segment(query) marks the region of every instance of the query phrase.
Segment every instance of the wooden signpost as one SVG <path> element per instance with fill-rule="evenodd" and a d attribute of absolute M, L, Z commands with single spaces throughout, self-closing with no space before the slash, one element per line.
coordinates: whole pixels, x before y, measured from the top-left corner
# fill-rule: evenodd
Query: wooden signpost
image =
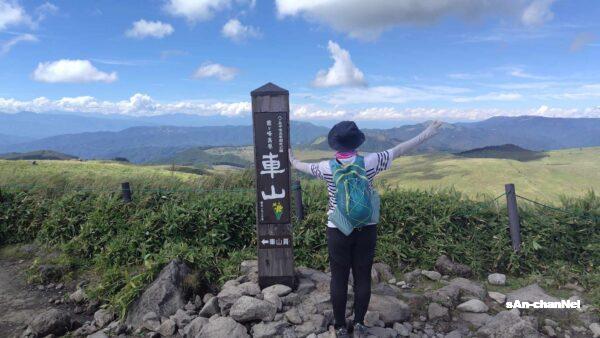
<path fill-rule="evenodd" d="M 259 284 L 261 288 L 276 284 L 284 284 L 293 288 L 295 283 L 294 271 L 291 217 L 291 176 L 288 151 L 290 142 L 289 137 L 289 92 L 271 83 L 269 83 L 251 92 L 252 103 L 255 165 L 256 175 L 256 215 L 258 242 L 258 264 Z"/>

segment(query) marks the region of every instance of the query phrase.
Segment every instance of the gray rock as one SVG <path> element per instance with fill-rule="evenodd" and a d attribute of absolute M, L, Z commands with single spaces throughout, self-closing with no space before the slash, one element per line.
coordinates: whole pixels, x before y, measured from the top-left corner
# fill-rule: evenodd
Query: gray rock
<path fill-rule="evenodd" d="M 403 278 L 406 283 L 414 283 L 416 280 L 417 282 L 418 277 L 421 276 L 421 271 L 420 269 L 416 269 L 412 271 L 404 274 Z"/>
<path fill-rule="evenodd" d="M 458 277 L 451 280 L 449 285 L 453 285 L 459 288 L 460 292 L 460 299 L 466 300 L 476 298 L 481 300 L 485 299 L 486 291 L 483 285 L 477 282 L 472 281 L 465 278 Z"/>
<path fill-rule="evenodd" d="M 250 282 L 247 282 L 240 284 L 237 286 L 241 291 L 243 295 L 255 296 L 261 292 L 260 288 L 258 284 L 259 283 Z"/>
<path fill-rule="evenodd" d="M 82 288 L 78 288 L 78 289 L 69 295 L 69 300 L 74 303 L 79 304 L 80 304 L 85 301 L 87 297 L 84 290 Z"/>
<path fill-rule="evenodd" d="M 390 296 L 385 296 L 373 294 L 370 301 L 369 305 L 368 310 L 373 311 L 377 311 L 380 315 L 380 319 L 387 325 L 391 325 L 395 322 L 401 322 L 405 321 L 409 319 L 411 314 L 409 306 L 405 303 L 397 298 Z"/>
<path fill-rule="evenodd" d="M 449 320 L 450 318 L 449 314 L 449 310 L 445 307 L 439 304 L 435 303 L 430 303 L 428 307 L 428 318 L 431 320 L 441 319 L 444 320 Z"/>
<path fill-rule="evenodd" d="M 308 294 L 312 292 L 316 289 L 315 282 L 312 280 L 308 278 L 300 278 L 298 282 L 297 288 L 295 292 L 300 296 L 303 296 Z"/>
<path fill-rule="evenodd" d="M 202 328 L 200 332 L 196 337 L 199 338 L 249 338 L 249 336 L 246 329 L 243 325 L 228 317 L 217 317 L 205 324 Z"/>
<path fill-rule="evenodd" d="M 373 286 L 371 291 L 373 295 L 374 294 L 392 296 L 396 297 L 400 293 L 400 289 L 397 287 L 384 282 L 378 284 Z"/>
<path fill-rule="evenodd" d="M 547 294 L 538 284 L 532 284 L 530 285 L 511 292 L 507 294 L 506 302 L 514 303 L 517 299 L 521 302 L 538 302 L 542 300 L 546 302 L 556 302 L 560 299 Z M 550 317 L 559 319 L 563 317 L 568 314 L 567 309 L 526 309 L 525 311 L 532 313 L 540 314 L 544 314 Z"/>
<path fill-rule="evenodd" d="M 556 333 L 553 327 L 547 325 L 542 327 L 542 330 L 547 336 L 552 337 L 556 337 Z"/>
<path fill-rule="evenodd" d="M 220 310 L 217 297 L 212 297 L 207 300 L 202 308 L 199 313 L 200 316 L 205 317 L 210 317 L 216 314 L 220 313 Z"/>
<path fill-rule="evenodd" d="M 88 337 L 85 338 L 111 338 L 105 332 L 101 331 L 98 331 L 92 334 L 86 336 Z"/>
<path fill-rule="evenodd" d="M 488 296 L 492 299 L 498 303 L 503 304 L 506 300 L 506 295 L 500 292 L 488 291 Z"/>
<path fill-rule="evenodd" d="M 456 329 L 458 330 L 454 330 L 445 335 L 444 338 L 462 338 L 467 336 L 465 335 L 463 335 L 460 330 Z"/>
<path fill-rule="evenodd" d="M 492 285 L 505 285 L 506 281 L 506 276 L 503 274 L 497 273 L 493 273 L 489 275 L 488 276 L 488 283 L 490 283 Z"/>
<path fill-rule="evenodd" d="M 201 331 L 204 325 L 208 324 L 208 319 L 203 317 L 196 317 L 187 325 L 183 328 L 183 334 L 184 338 L 193 338 L 197 336 Z"/>
<path fill-rule="evenodd" d="M 287 320 L 292 324 L 297 325 L 301 324 L 303 322 L 299 312 L 297 308 L 295 307 L 294 307 L 287 311 L 286 311 L 284 315 Z"/>
<path fill-rule="evenodd" d="M 94 313 L 94 320 L 96 327 L 101 328 L 105 327 L 108 324 L 114 320 L 115 316 L 113 312 L 106 309 L 100 309 Z"/>
<path fill-rule="evenodd" d="M 372 327 L 379 321 L 379 313 L 376 311 L 367 311 L 365 315 L 364 322 L 365 326 Z"/>
<path fill-rule="evenodd" d="M 175 314 L 170 317 L 176 324 L 178 328 L 183 328 L 192 321 L 193 318 L 185 311 L 181 309 L 178 309 Z"/>
<path fill-rule="evenodd" d="M 70 315 L 65 311 L 53 308 L 51 308 L 37 315 L 29 325 L 28 329 L 34 337 L 44 337 L 53 334 L 57 336 L 61 336 L 73 328 L 73 324 Z"/>
<path fill-rule="evenodd" d="M 174 334 L 176 330 L 177 326 L 177 325 L 174 320 L 170 319 L 166 319 L 168 320 L 163 321 L 160 326 L 158 332 L 163 336 L 170 336 Z"/>
<path fill-rule="evenodd" d="M 281 297 L 288 295 L 292 290 L 289 286 L 279 284 L 275 284 L 275 285 L 270 286 L 262 290 L 262 293 L 265 294 L 271 293 Z"/>
<path fill-rule="evenodd" d="M 243 294 L 241 289 L 236 286 L 232 285 L 225 286 L 224 287 L 216 296 L 218 300 L 218 304 L 222 315 L 227 315 L 229 311 L 234 302 L 238 300 Z"/>
<path fill-rule="evenodd" d="M 368 329 L 368 333 L 377 337 L 386 338 L 395 338 L 397 334 L 397 332 L 391 328 L 376 327 L 372 327 Z"/>
<path fill-rule="evenodd" d="M 282 308 L 283 303 L 282 302 L 280 298 L 280 297 L 273 293 L 265 293 L 264 296 L 263 300 L 264 300 L 271 303 L 272 304 L 276 307 L 277 311 L 280 311 Z"/>
<path fill-rule="evenodd" d="M 380 262 L 375 262 L 372 267 L 375 269 L 378 275 L 379 279 L 379 281 L 387 281 L 393 278 L 394 278 L 394 276 L 391 271 L 391 268 L 387 264 Z"/>
<path fill-rule="evenodd" d="M 216 296 L 211 293 L 206 293 L 202 298 L 202 302 L 205 304 L 210 299 Z"/>
<path fill-rule="evenodd" d="M 239 322 L 245 322 L 255 320 L 272 321 L 278 309 L 270 302 L 247 296 L 242 296 L 231 306 L 230 317 Z"/>
<path fill-rule="evenodd" d="M 596 338 L 600 337 L 600 324 L 598 323 L 593 323 L 589 325 L 589 328 L 592 333 L 594 338 Z"/>
<path fill-rule="evenodd" d="M 449 284 L 442 287 L 436 290 L 424 292 L 424 296 L 433 302 L 439 303 L 447 307 L 454 307 L 458 302 L 460 295 L 460 287 L 456 285 Z"/>
<path fill-rule="evenodd" d="M 160 324 L 160 319 L 156 313 L 154 312 L 147 312 L 142 318 L 141 327 L 151 331 L 158 331 L 160 327 L 161 323 Z"/>
<path fill-rule="evenodd" d="M 457 276 L 463 277 L 467 278 L 472 276 L 472 272 L 469 266 L 451 261 L 447 256 L 443 255 L 436 260 L 435 266 L 435 270 L 439 272 L 444 275 Z"/>
<path fill-rule="evenodd" d="M 96 331 L 98 330 L 93 324 L 89 323 L 87 323 L 77 329 L 78 330 L 73 331 L 73 335 L 74 337 L 78 337 L 87 336 L 92 334 Z"/>
<path fill-rule="evenodd" d="M 283 305 L 292 306 L 298 305 L 299 304 L 301 300 L 299 295 L 296 293 L 293 292 L 283 297 L 281 297 L 281 302 L 282 300 Z"/>
<path fill-rule="evenodd" d="M 520 318 L 516 311 L 502 311 L 489 319 L 482 327 L 477 330 L 477 336 L 484 338 L 514 338 L 512 337 L 536 338 L 540 336 L 536 329 L 532 326 L 531 322 Z"/>
<path fill-rule="evenodd" d="M 147 288 L 142 294 L 129 308 L 126 321 L 126 324 L 136 327 L 141 326 L 142 318 L 147 312 L 153 312 L 158 316 L 168 317 L 177 311 L 177 309 L 184 307 L 186 303 L 183 285 L 183 279 L 191 272 L 186 264 L 179 260 L 173 260 L 163 268 L 158 276 Z"/>
<path fill-rule="evenodd" d="M 289 325 L 286 321 L 275 321 L 267 323 L 261 322 L 254 325 L 251 330 L 252 334 L 252 337 L 257 338 L 268 338 L 275 337 L 282 334 Z"/>
<path fill-rule="evenodd" d="M 399 336 L 403 337 L 407 337 L 410 336 L 411 329 L 408 329 L 407 327 L 400 323 L 397 322 L 393 324 L 393 329 L 397 332 Z"/>
<path fill-rule="evenodd" d="M 441 275 L 439 272 L 435 271 L 430 271 L 425 270 L 421 271 L 421 274 L 432 280 L 436 281 L 441 279 Z"/>
<path fill-rule="evenodd" d="M 479 313 L 465 312 L 460 314 L 460 318 L 466 322 L 467 322 L 472 325 L 476 328 L 478 328 L 486 324 L 486 322 L 492 317 L 486 313 Z"/>
<path fill-rule="evenodd" d="M 558 326 L 558 323 L 551 319 L 548 318 L 544 319 L 545 326 L 546 325 L 548 325 L 554 328 Z"/>
<path fill-rule="evenodd" d="M 457 309 L 464 312 L 470 312 L 479 313 L 486 312 L 490 309 L 489 308 L 485 303 L 478 299 L 471 299 L 457 306 Z"/>

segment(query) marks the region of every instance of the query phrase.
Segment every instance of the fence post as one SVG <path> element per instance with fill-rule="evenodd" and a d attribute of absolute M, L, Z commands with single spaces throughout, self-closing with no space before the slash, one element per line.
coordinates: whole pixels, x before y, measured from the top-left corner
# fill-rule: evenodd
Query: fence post
<path fill-rule="evenodd" d="M 122 196 L 123 200 L 125 203 L 129 203 L 132 202 L 132 193 L 129 182 L 124 182 L 121 184 L 122 190 Z"/>
<path fill-rule="evenodd" d="M 511 184 L 505 184 L 505 188 L 509 221 L 510 232 L 512 247 L 515 252 L 519 251 L 521 246 L 520 225 L 520 221 L 517 204 L 516 197 L 516 193 L 514 184 L 510 183 Z"/>
<path fill-rule="evenodd" d="M 304 219 L 304 211 L 302 199 L 302 195 L 301 184 L 300 180 L 294 180 L 292 187 L 293 192 L 294 190 L 294 194 L 296 213 L 297 217 L 300 222 Z"/>

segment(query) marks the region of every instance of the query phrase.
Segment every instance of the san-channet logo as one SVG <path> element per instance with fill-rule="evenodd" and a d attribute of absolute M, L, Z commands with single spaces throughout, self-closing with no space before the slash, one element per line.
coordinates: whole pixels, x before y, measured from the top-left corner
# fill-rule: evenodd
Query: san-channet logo
<path fill-rule="evenodd" d="M 581 308 L 581 300 L 572 301 L 574 300 L 563 300 L 557 301 L 546 301 L 542 300 L 535 302 L 522 301 L 518 300 L 510 301 L 506 302 L 506 308 L 511 309 L 515 308 L 518 309 L 527 309 L 531 308 L 538 309 L 577 309 Z"/>

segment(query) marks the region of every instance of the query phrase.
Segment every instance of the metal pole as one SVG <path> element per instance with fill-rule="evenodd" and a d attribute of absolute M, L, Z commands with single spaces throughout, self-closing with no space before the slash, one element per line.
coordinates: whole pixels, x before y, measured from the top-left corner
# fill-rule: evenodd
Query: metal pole
<path fill-rule="evenodd" d="M 122 190 L 122 196 L 123 200 L 125 203 L 129 203 L 132 202 L 132 193 L 129 182 L 124 182 L 121 184 Z"/>
<path fill-rule="evenodd" d="M 510 232 L 512 247 L 515 252 L 519 251 L 521 246 L 520 225 L 520 221 L 517 204 L 515 187 L 513 183 L 509 184 L 506 184 L 505 187 L 506 196 L 509 221 Z"/>

